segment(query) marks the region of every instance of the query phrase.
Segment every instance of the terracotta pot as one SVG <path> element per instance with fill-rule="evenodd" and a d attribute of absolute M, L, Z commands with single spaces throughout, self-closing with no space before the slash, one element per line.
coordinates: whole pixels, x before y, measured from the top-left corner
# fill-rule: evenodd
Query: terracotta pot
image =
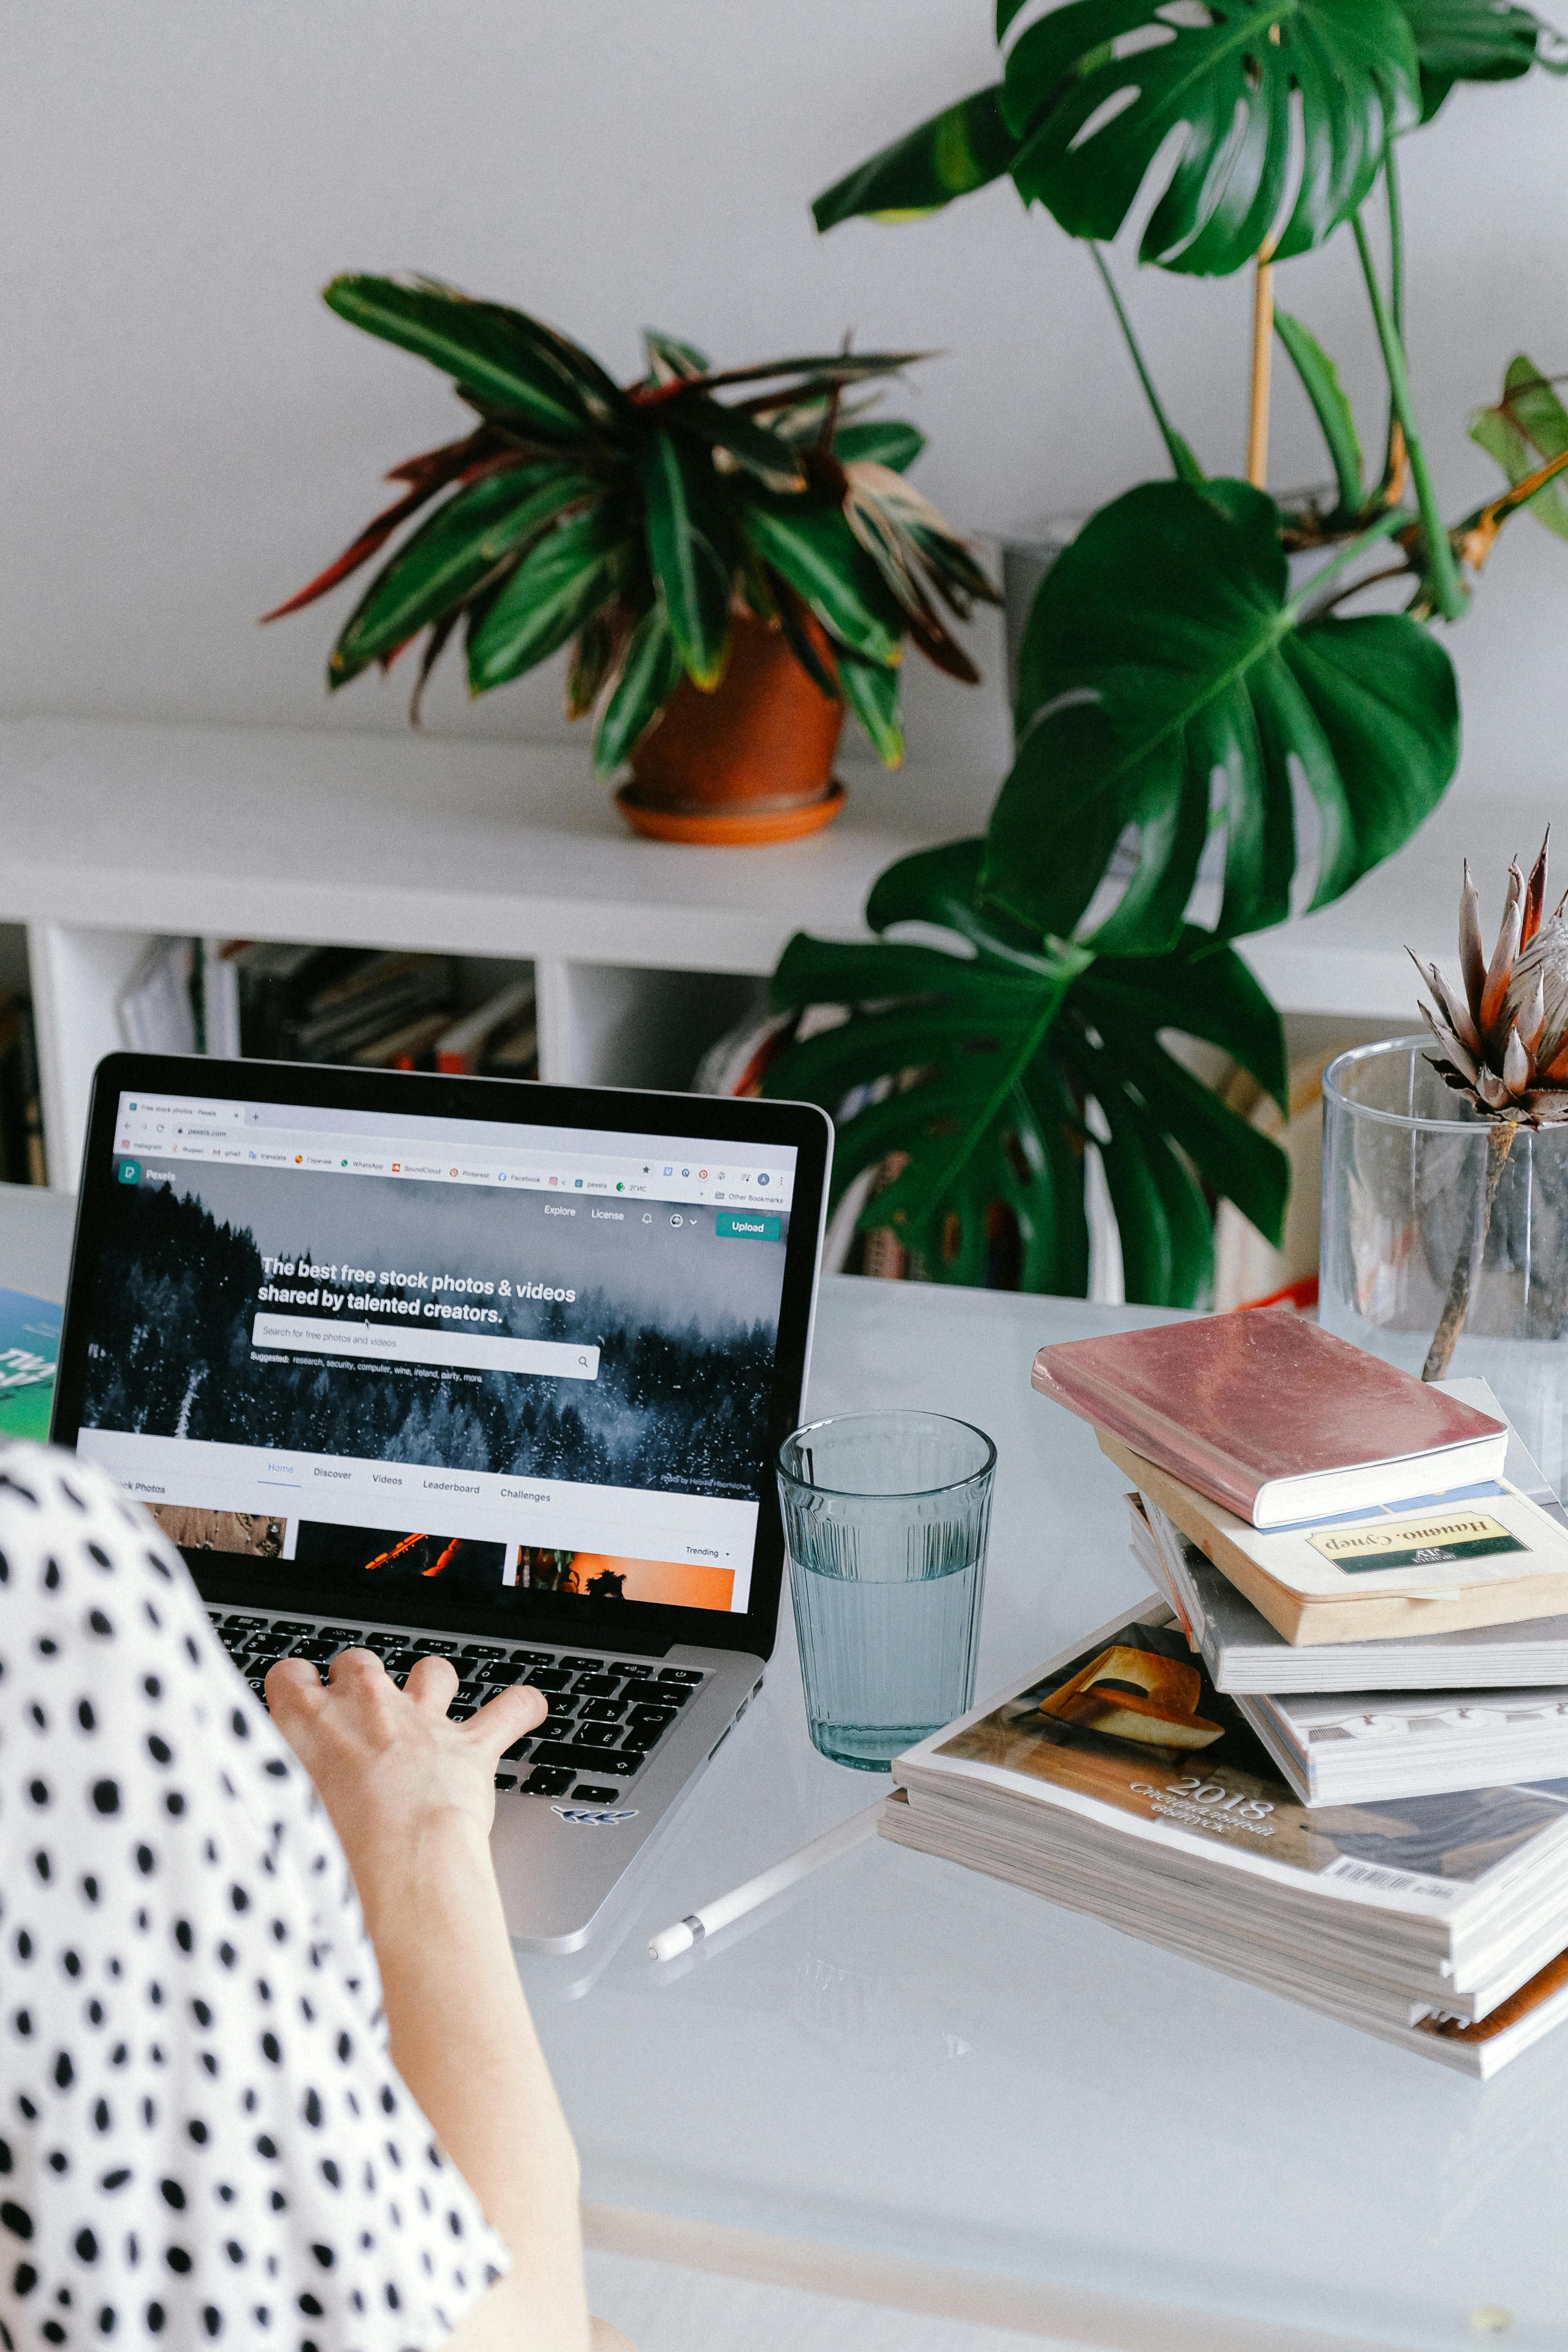
<path fill-rule="evenodd" d="M 658 721 L 631 756 L 633 781 L 617 794 L 618 804 L 635 829 L 661 838 L 734 844 L 781 839 L 819 828 L 838 814 L 846 795 L 832 772 L 845 708 L 826 696 L 796 661 L 782 634 L 746 613 L 734 614 L 728 667 L 718 688 L 705 694 L 683 677 Z M 808 621 L 812 640 L 826 666 L 830 658 L 826 636 L 815 620 Z"/>

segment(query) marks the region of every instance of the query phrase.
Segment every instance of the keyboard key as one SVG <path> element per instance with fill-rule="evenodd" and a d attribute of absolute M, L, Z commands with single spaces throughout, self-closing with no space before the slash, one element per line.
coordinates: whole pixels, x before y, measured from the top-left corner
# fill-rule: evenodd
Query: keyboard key
<path fill-rule="evenodd" d="M 628 1728 L 651 1742 L 672 1722 L 679 1718 L 673 1711 L 647 1706 L 639 1706 L 632 1709 L 628 1720 Z"/>
<path fill-rule="evenodd" d="M 552 1666 L 555 1661 L 552 1654 L 528 1650 L 514 1650 L 510 1654 L 514 1664 L 523 1665 Z"/>
<path fill-rule="evenodd" d="M 675 1684 L 691 1685 L 699 1685 L 704 1677 L 700 1671 L 668 1667 L 660 1670 L 658 1679 L 662 1684 Z"/>
<path fill-rule="evenodd" d="M 497 1790 L 510 1790 L 517 1785 L 515 1774 L 497 1772 L 494 1784 Z"/>
<path fill-rule="evenodd" d="M 535 1671 L 528 1677 L 532 1686 L 547 1693 L 563 1692 L 570 1686 L 571 1676 L 560 1668 L 547 1668 Z"/>
<path fill-rule="evenodd" d="M 574 1776 L 574 1769 L 536 1764 L 521 1785 L 527 1792 L 546 1795 L 555 1795 L 564 1792 Z"/>
<path fill-rule="evenodd" d="M 616 1675 L 624 1677 L 652 1677 L 654 1669 L 647 1663 L 616 1661 L 609 1670 Z"/>
<path fill-rule="evenodd" d="M 519 1668 L 510 1660 L 502 1656 L 490 1656 L 482 1661 L 474 1661 L 468 1665 L 465 1679 L 491 1685 L 510 1686 L 525 1678 Z"/>
<path fill-rule="evenodd" d="M 580 1719 L 610 1722 L 618 1722 L 626 1714 L 627 1703 L 625 1699 L 590 1697 L 582 1702 L 579 1710 Z"/>
<path fill-rule="evenodd" d="M 463 1645 L 455 1641 L 419 1637 L 412 1645 L 422 1654 L 445 1655 L 456 1660 L 464 1654 Z"/>
<path fill-rule="evenodd" d="M 647 1703 L 668 1707 L 684 1707 L 694 1695 L 690 1687 L 661 1681 L 640 1686 L 636 1694 L 629 1694 Z"/>
<path fill-rule="evenodd" d="M 498 1643 L 469 1643 L 464 1645 L 461 1652 L 462 1657 L 474 1659 L 497 1657 L 503 1654 Z"/>
<path fill-rule="evenodd" d="M 275 1621 L 270 1623 L 270 1632 L 279 1638 L 309 1638 L 317 1631 L 315 1626 L 303 1621 Z"/>
<path fill-rule="evenodd" d="M 502 1752 L 502 1760 L 516 1760 L 527 1753 L 533 1744 L 531 1738 L 525 1737 L 515 1741 Z"/>
<path fill-rule="evenodd" d="M 228 1632 L 268 1630 L 268 1621 L 260 1617 L 233 1614 L 215 1614 L 214 1622 Z"/>
<path fill-rule="evenodd" d="M 568 1774 L 616 1772 L 628 1778 L 640 1768 L 645 1759 L 644 1748 L 620 1750 L 612 1755 L 595 1751 L 594 1747 L 542 1738 L 533 1750 L 535 1765 L 563 1769 Z"/>
<path fill-rule="evenodd" d="M 574 1800 L 595 1803 L 606 1803 L 615 1801 L 620 1792 L 616 1787 L 587 1784 L 579 1784 L 572 1792 Z"/>
<path fill-rule="evenodd" d="M 358 1629 L 338 1626 L 327 1626 L 320 1629 L 321 1638 L 334 1643 L 341 1646 L 358 1646 L 363 1644 L 363 1635 Z"/>
<path fill-rule="evenodd" d="M 592 1747 L 610 1747 L 616 1743 L 620 1736 L 618 1725 L 580 1720 L 575 1737 L 580 1744 Z"/>
<path fill-rule="evenodd" d="M 561 1666 L 568 1670 L 591 1672 L 602 1670 L 605 1661 L 596 1657 L 568 1655 L 560 1658 L 558 1662 Z"/>

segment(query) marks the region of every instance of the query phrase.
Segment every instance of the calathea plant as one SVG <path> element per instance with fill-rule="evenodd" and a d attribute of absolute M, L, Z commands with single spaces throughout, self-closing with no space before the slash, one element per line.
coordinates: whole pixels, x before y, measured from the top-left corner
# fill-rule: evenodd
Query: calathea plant
<path fill-rule="evenodd" d="M 321 597 L 406 531 L 342 628 L 328 666 L 334 690 L 426 635 L 411 713 L 454 630 L 463 627 L 469 687 L 476 695 L 510 681 L 569 644 L 568 715 L 595 713 L 595 764 L 609 775 L 658 720 L 683 674 L 708 691 L 724 677 L 735 612 L 745 609 L 778 630 L 822 691 L 849 706 L 886 765 L 902 760 L 898 676 L 907 637 L 949 675 L 973 684 L 979 676 L 937 608 L 968 618 L 975 600 L 1000 601 L 969 549 L 903 476 L 925 444 L 913 425 L 859 413 L 845 395 L 900 371 L 921 354 L 835 354 L 717 370 L 691 344 L 648 331 L 646 373 L 623 387 L 584 349 L 530 315 L 432 283 L 351 275 L 330 282 L 323 299 L 340 317 L 440 368 L 478 422 L 459 438 L 391 468 L 404 490 L 321 575 L 264 617 L 274 620 Z"/>
<path fill-rule="evenodd" d="M 983 837 L 891 869 L 867 910 L 877 930 L 916 916 L 953 934 L 952 949 L 791 943 L 774 980 L 780 1003 L 837 998 L 849 1017 L 772 1063 L 768 1088 L 844 1108 L 837 1181 L 894 1152 L 903 1170 L 862 1219 L 894 1228 L 932 1278 L 979 1279 L 988 1223 L 1017 1220 L 1023 1282 L 1052 1290 L 1083 1287 L 1083 1149 L 1098 1142 L 1119 1224 L 1130 1298 L 1180 1305 L 1202 1299 L 1213 1272 L 1204 1195 L 1225 1194 L 1275 1239 L 1286 1192 L 1284 1160 L 1162 1051 L 1155 1033 L 1171 1028 L 1218 1044 L 1278 1095 L 1284 1083 L 1279 1022 L 1228 942 L 1334 899 L 1407 839 L 1443 795 L 1458 762 L 1458 711 L 1454 671 L 1433 625 L 1459 619 L 1499 529 L 1525 505 L 1568 536 L 1568 415 L 1529 361 L 1514 361 L 1500 404 L 1470 425 L 1510 477 L 1507 488 L 1454 524 L 1441 516 L 1412 398 L 1405 352 L 1397 142 L 1436 117 L 1456 83 L 1565 69 L 1563 49 L 1530 9 L 1494 0 L 1079 0 L 1040 12 L 996 0 L 1002 76 L 893 142 L 816 200 L 816 223 L 917 217 L 1004 176 L 1087 248 L 1110 296 L 1170 458 L 1171 478 L 1136 485 L 1093 516 L 1045 579 L 1028 620 L 1017 681 L 1016 758 Z M 1208 478 L 1161 401 L 1102 252 L 1159 165 L 1141 260 L 1177 274 L 1258 271 L 1246 479 Z M 1342 233 L 1368 302 L 1389 386 L 1382 464 L 1369 480 L 1356 422 L 1333 365 L 1305 323 L 1272 307 L 1277 266 Z M 1334 487 L 1326 495 L 1279 500 L 1266 491 L 1268 359 L 1276 335 L 1300 375 L 1322 432 Z M 1405 583 L 1404 609 L 1346 612 L 1371 577 Z"/>

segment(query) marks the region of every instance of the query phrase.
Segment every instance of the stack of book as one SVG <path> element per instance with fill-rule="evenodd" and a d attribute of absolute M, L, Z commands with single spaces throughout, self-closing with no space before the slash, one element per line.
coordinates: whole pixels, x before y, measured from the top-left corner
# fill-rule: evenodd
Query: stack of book
<path fill-rule="evenodd" d="M 1286 1313 L 1223 1316 L 1044 1349 L 1035 1361 L 1035 1387 L 1094 1423 L 1101 1448 L 1131 1482 L 1132 1551 L 1161 1599 L 1094 1632 L 1007 1695 L 908 1751 L 879 1826 L 889 1838 L 981 1869 L 1481 2078 L 1568 2020 L 1568 1517 L 1481 1381 L 1424 1384 Z"/>
<path fill-rule="evenodd" d="M 282 942 L 160 938 L 151 940 L 120 995 L 119 1011 L 124 1040 L 132 1049 L 532 1078 L 538 1074 L 538 1038 L 532 979 L 506 983 L 473 1010 L 460 1010 L 458 967 L 450 957 L 413 951 L 380 951 Z"/>

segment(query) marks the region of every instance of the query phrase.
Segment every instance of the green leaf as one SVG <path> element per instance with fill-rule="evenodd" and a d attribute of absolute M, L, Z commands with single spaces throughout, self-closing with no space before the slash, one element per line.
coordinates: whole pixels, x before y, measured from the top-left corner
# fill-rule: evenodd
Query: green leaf
<path fill-rule="evenodd" d="M 804 487 L 805 478 L 798 452 L 781 435 L 700 392 L 692 391 L 669 401 L 660 411 L 668 425 L 694 437 L 708 449 L 721 448 L 770 487 L 786 488 Z"/>
<path fill-rule="evenodd" d="M 878 663 L 867 661 L 842 646 L 837 658 L 838 678 L 843 698 L 859 722 L 885 768 L 895 769 L 902 764 L 906 751 L 900 713 L 900 672 Z"/>
<path fill-rule="evenodd" d="M 658 383 L 690 382 L 705 376 L 711 369 L 711 360 L 696 347 L 681 340 L 651 329 L 645 329 L 643 338 L 651 373 Z"/>
<path fill-rule="evenodd" d="M 685 669 L 699 688 L 710 692 L 719 684 L 729 653 L 731 601 L 738 559 L 729 500 L 708 450 L 660 427 L 650 435 L 638 467 L 646 507 L 648 551 L 675 644 Z"/>
<path fill-rule="evenodd" d="M 1170 481 L 1141 485 L 1097 514 L 1047 575 L 1032 608 L 1019 660 L 1019 751 L 992 817 L 983 876 L 986 892 L 1036 930 L 1068 937 L 1080 926 L 1123 829 L 1137 830 L 1137 865 L 1119 906 L 1091 934 L 1097 949 L 1117 954 L 1163 953 L 1176 941 L 1209 829 L 1212 790 L 1227 829 L 1224 898 L 1215 928 L 1222 938 L 1247 934 L 1287 919 L 1299 854 L 1293 807 L 1293 766 L 1316 803 L 1320 837 L 1312 906 L 1327 903 L 1407 839 L 1439 800 L 1457 766 L 1459 719 L 1452 664 L 1430 635 L 1405 615 L 1299 620 L 1304 592 L 1289 602 L 1279 511 L 1264 493 L 1235 481 L 1193 487 Z"/>
<path fill-rule="evenodd" d="M 860 460 L 878 463 L 901 473 L 921 455 L 926 445 L 925 437 L 913 425 L 896 419 L 869 419 L 840 426 L 833 436 L 833 454 L 844 466 Z"/>
<path fill-rule="evenodd" d="M 551 464 L 523 466 L 485 477 L 451 497 L 413 533 L 374 579 L 340 635 L 329 664 L 329 684 L 335 689 L 401 645 L 419 629 L 459 609 L 499 565 L 564 510 L 596 496 L 600 486 L 586 475 Z"/>
<path fill-rule="evenodd" d="M 1002 110 L 1020 145 L 1011 171 L 1023 198 L 1043 202 L 1069 235 L 1108 242 L 1115 238 L 1168 137 L 1179 133 L 1180 148 L 1142 239 L 1141 258 L 1184 273 L 1226 274 L 1249 262 L 1279 217 L 1293 181 L 1291 109 L 1299 101 L 1304 156 L 1294 200 L 1280 228 L 1277 251 L 1284 258 L 1318 245 L 1355 212 L 1375 181 L 1388 138 L 1420 121 L 1421 100 L 1415 39 L 1399 0 L 1251 0 L 1173 22 L 1165 0 L 1074 0 L 1029 25 L 1008 53 Z"/>
<path fill-rule="evenodd" d="M 1016 142 L 1002 115 L 1000 87 L 992 86 L 969 95 L 890 144 L 816 198 L 811 211 L 821 233 L 851 216 L 867 215 L 887 221 L 918 217 L 993 181 L 1011 167 Z"/>
<path fill-rule="evenodd" d="M 335 278 L 322 292 L 328 306 L 345 320 L 430 362 L 454 378 L 481 406 L 520 419 L 546 438 L 580 438 L 589 424 L 621 424 L 629 413 L 624 394 L 590 356 L 539 321 L 503 305 L 470 300 L 447 289 L 407 286 L 389 278 L 363 275 Z"/>
<path fill-rule="evenodd" d="M 657 600 L 631 632 L 622 656 L 619 671 L 595 732 L 595 769 L 602 778 L 608 778 L 629 755 L 677 688 L 683 671 L 664 604 Z"/>
<path fill-rule="evenodd" d="M 932 1279 L 974 1283 L 992 1280 L 997 1219 L 1016 1226 L 1023 1287 L 1084 1294 L 1089 1272 L 1083 1165 L 1085 1098 L 1100 1100 L 1110 1130 L 1102 1155 L 1119 1219 L 1131 1299 L 1191 1305 L 1207 1289 L 1212 1264 L 1207 1208 L 1194 1172 L 1275 1232 L 1289 1176 L 1285 1158 L 1161 1047 L 1156 1032 L 1173 1024 L 1218 1045 L 1269 1084 L 1283 1086 L 1283 1037 L 1277 1014 L 1236 954 L 1189 933 L 1173 956 L 1112 964 L 1068 948 L 1043 946 L 976 898 L 980 843 L 950 843 L 900 860 L 879 879 L 867 912 L 874 929 L 914 921 L 958 934 L 967 953 L 905 941 L 861 945 L 794 938 L 773 977 L 776 1005 L 844 1004 L 849 1017 L 775 1055 L 763 1082 L 767 1094 L 817 1101 L 838 1120 L 833 1197 L 895 1151 L 909 1164 L 864 1210 L 861 1224 L 891 1226 Z"/>
<path fill-rule="evenodd" d="M 1415 37 L 1420 66 L 1425 121 L 1432 120 L 1458 80 L 1491 81 L 1519 79 L 1537 64 L 1553 74 L 1568 70 L 1568 54 L 1559 36 L 1529 8 L 1502 0 L 1401 0 Z"/>
<path fill-rule="evenodd" d="M 1468 419 L 1468 435 L 1499 463 L 1511 485 L 1519 485 L 1548 460 L 1568 448 L 1568 413 L 1551 381 L 1543 376 L 1528 357 L 1521 353 L 1508 365 L 1502 399 L 1497 406 L 1476 409 Z M 1527 503 L 1527 510 L 1556 535 L 1568 539 L 1568 485 L 1561 475 L 1542 488 Z"/>
<path fill-rule="evenodd" d="M 761 556 L 794 587 L 834 638 L 869 659 L 893 667 L 902 659 L 902 614 L 874 562 L 856 539 L 838 507 L 812 506 L 805 499 L 771 500 L 751 498 L 743 507 L 743 528 Z"/>
<path fill-rule="evenodd" d="M 1276 309 L 1274 326 L 1298 373 L 1318 420 L 1334 469 L 1342 511 L 1352 514 L 1360 513 L 1364 499 L 1362 450 L 1352 407 L 1340 383 L 1336 367 L 1307 329 L 1289 314 Z"/>
<path fill-rule="evenodd" d="M 636 547 L 622 513 L 606 499 L 559 523 L 536 543 L 482 611 L 471 616 L 466 645 L 470 690 L 476 695 L 510 680 L 557 651 L 618 591 L 634 562 Z"/>

